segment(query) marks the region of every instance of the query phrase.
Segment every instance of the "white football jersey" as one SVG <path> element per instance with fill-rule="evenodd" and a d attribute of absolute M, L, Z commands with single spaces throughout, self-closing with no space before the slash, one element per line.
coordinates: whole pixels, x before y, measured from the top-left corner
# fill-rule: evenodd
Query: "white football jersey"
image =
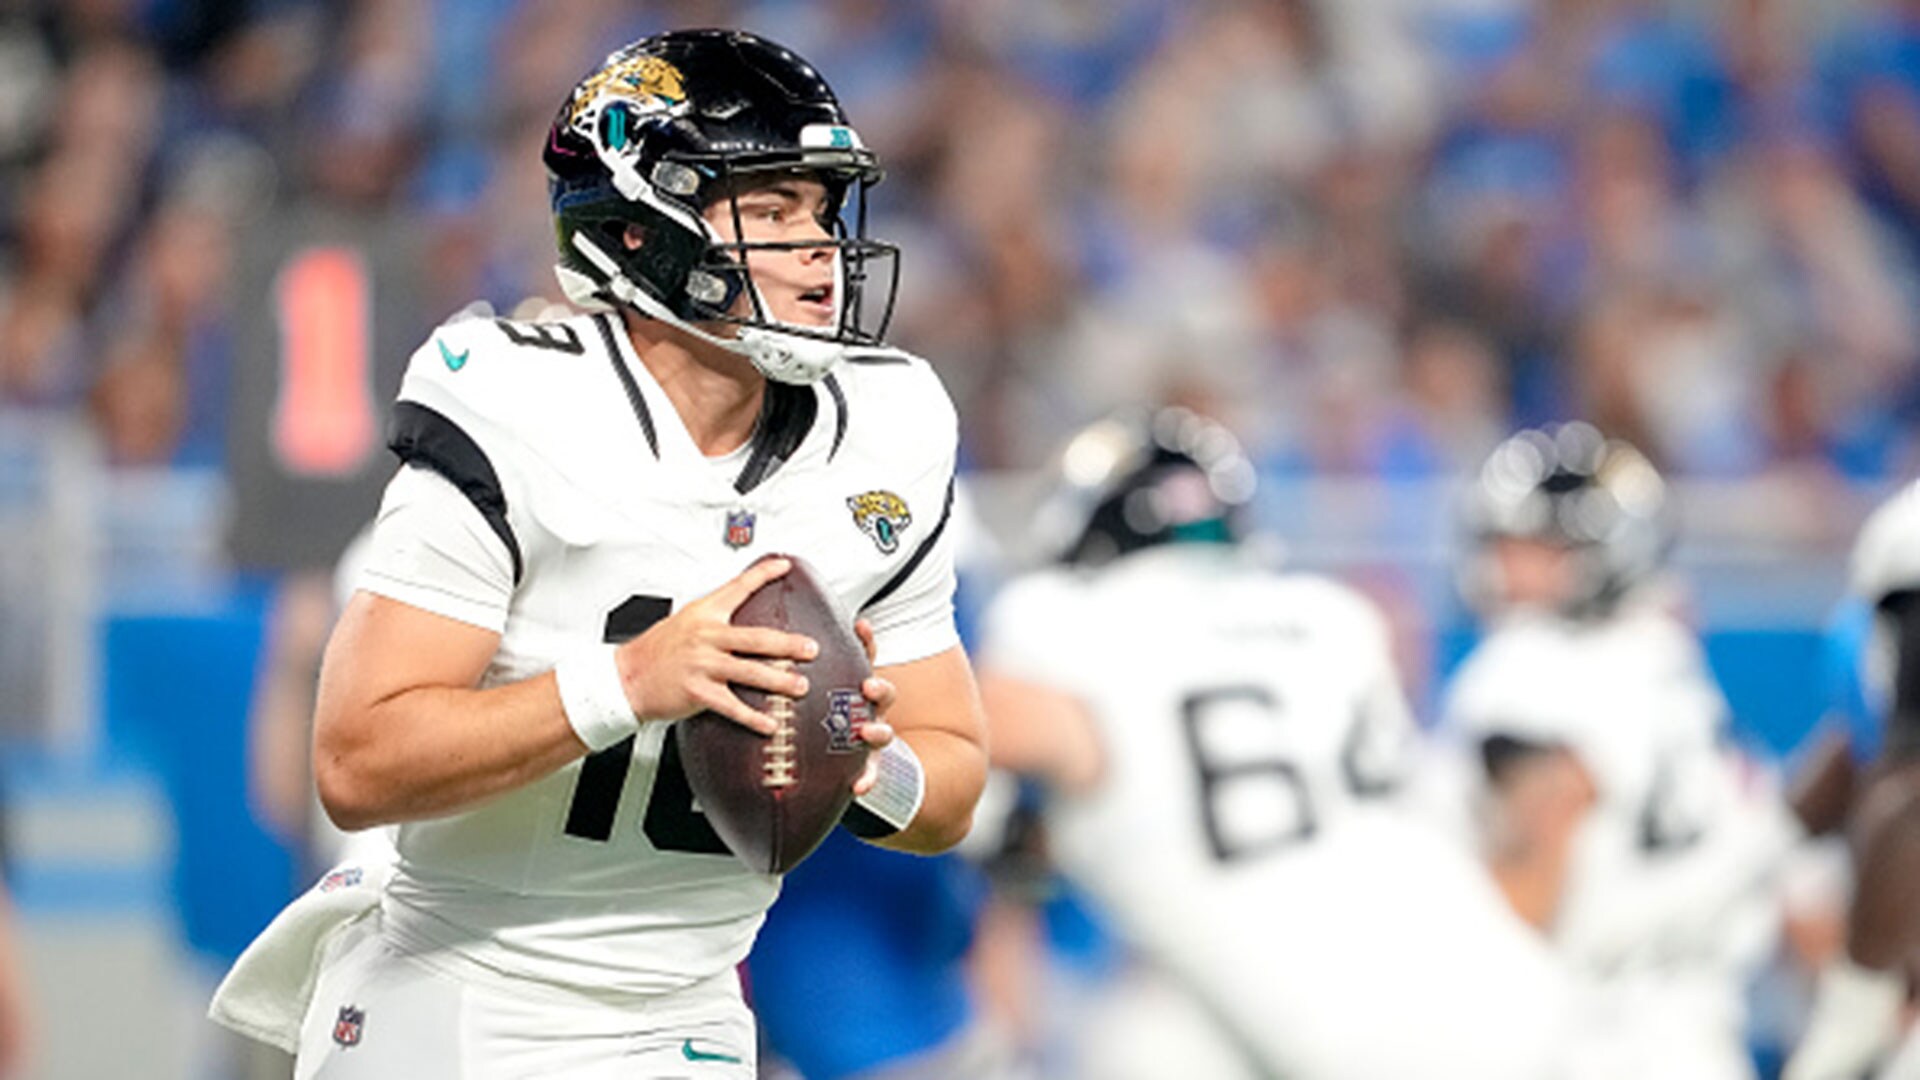
<path fill-rule="evenodd" d="M 1416 735 L 1394 673 L 1385 623 L 1367 601 L 1331 581 L 1258 569 L 1230 549 L 1177 545 L 1129 555 L 1097 573 L 1049 570 L 1009 584 L 989 608 L 981 668 L 1073 693 L 1090 710 L 1105 752 L 1102 783 L 1084 798 L 1056 797 L 1048 810 L 1049 848 L 1064 872 L 1085 889 L 1122 937 L 1186 983 L 1269 1073 L 1303 1077 L 1538 1077 L 1553 1053 L 1565 1002 L 1549 954 L 1504 907 L 1484 873 L 1439 834 L 1404 816 L 1390 795 L 1410 763 Z"/>
<path fill-rule="evenodd" d="M 881 665 L 911 661 L 958 645 L 952 614 L 953 572 L 948 529 L 957 436 L 953 408 L 933 371 L 918 359 L 844 364 L 818 385 L 771 384 L 755 438 L 743 452 L 717 461 L 703 456 L 611 314 L 537 323 L 473 318 L 444 325 L 414 356 L 393 417 L 392 445 L 407 464 L 390 487 L 359 587 L 502 634 L 483 686 L 525 680 L 590 643 L 625 640 L 734 577 L 763 553 L 794 553 L 813 563 L 847 607 L 873 621 Z M 383 904 L 387 932 L 401 944 L 470 961 L 479 969 L 570 985 L 646 994 L 685 987 L 741 961 L 779 884 L 732 857 L 693 804 L 669 724 L 648 724 L 636 737 L 454 816 L 405 824 L 397 838 L 402 860 Z"/>
<path fill-rule="evenodd" d="M 1597 804 L 1578 829 L 1552 936 L 1563 956 L 1607 993 L 1620 1038 L 1604 1041 L 1630 1075 L 1743 1076 L 1751 1072 L 1741 1045 L 1744 984 L 1767 951 L 1776 924 L 1772 876 L 1799 834 L 1773 783 L 1725 743 L 1728 709 L 1693 635 L 1674 618 L 1644 605 L 1603 620 L 1573 621 L 1534 614 L 1497 627 L 1464 663 L 1447 691 L 1443 724 L 1466 748 L 1493 734 L 1565 746 L 1578 756 L 1596 783 Z M 1674 1049 L 1681 1038 L 1700 1045 L 1691 1063 Z"/>

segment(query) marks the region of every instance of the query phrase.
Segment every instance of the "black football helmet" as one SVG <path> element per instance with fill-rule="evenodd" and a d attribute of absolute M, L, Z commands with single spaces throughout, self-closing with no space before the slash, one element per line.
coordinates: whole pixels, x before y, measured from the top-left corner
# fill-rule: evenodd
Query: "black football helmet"
<path fill-rule="evenodd" d="M 1589 423 L 1575 422 L 1518 432 L 1501 443 L 1485 461 L 1467 494 L 1462 515 L 1471 548 L 1463 567 L 1462 587 L 1469 601 L 1486 611 L 1499 607 L 1502 588 L 1491 542 L 1500 538 L 1533 539 L 1565 548 L 1577 555 L 1576 585 L 1558 606 L 1562 614 L 1579 618 L 1605 615 L 1634 588 L 1653 577 L 1671 552 L 1677 532 L 1667 485 L 1654 465 L 1628 442 L 1608 438 Z"/>
<path fill-rule="evenodd" d="M 817 380 L 850 348 L 880 348 L 898 281 L 897 248 L 865 237 L 867 191 L 884 176 L 873 153 L 864 147 L 827 83 L 809 63 L 782 46 L 744 31 L 687 29 L 641 39 L 614 53 L 573 89 L 553 122 L 544 152 L 560 255 L 557 273 L 569 299 L 592 310 L 623 303 L 748 357 L 768 378 L 796 384 Z M 798 172 L 825 182 L 831 211 L 830 240 L 803 243 L 725 243 L 703 217 L 704 210 L 758 176 Z M 802 247 L 835 249 L 837 324 L 831 328 L 799 326 L 772 320 L 746 266 L 748 250 L 790 250 Z M 883 258 L 892 269 L 878 309 L 868 305 L 869 265 Z M 622 237 L 630 224 L 645 229 L 645 243 L 629 251 Z M 733 323 L 736 337 L 713 333 L 696 324 Z M 743 294 L 753 310 L 743 317 L 732 310 Z"/>
<path fill-rule="evenodd" d="M 1233 542 L 1242 538 L 1243 515 L 1256 487 L 1256 471 L 1233 435 L 1219 424 L 1182 407 L 1122 411 L 1087 426 L 1070 439 L 1056 461 L 1054 488 L 1036 516 L 1034 528 L 1045 556 L 1074 565 L 1093 568 L 1136 550 L 1177 541 Z"/>

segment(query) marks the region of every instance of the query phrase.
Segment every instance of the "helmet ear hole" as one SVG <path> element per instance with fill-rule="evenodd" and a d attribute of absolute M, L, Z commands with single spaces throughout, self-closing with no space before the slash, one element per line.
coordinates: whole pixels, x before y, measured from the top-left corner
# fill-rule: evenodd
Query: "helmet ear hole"
<path fill-rule="evenodd" d="M 643 246 L 646 231 L 643 225 L 613 217 L 606 217 L 588 224 L 587 229 L 603 248 L 610 253 L 635 250 Z M 628 236 L 634 237 L 635 243 L 628 244 Z"/>

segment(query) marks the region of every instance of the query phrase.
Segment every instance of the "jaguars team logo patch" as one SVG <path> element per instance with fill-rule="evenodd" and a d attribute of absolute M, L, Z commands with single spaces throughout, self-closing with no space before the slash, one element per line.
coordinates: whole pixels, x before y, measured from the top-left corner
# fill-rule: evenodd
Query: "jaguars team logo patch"
<path fill-rule="evenodd" d="M 857 526 L 873 540 L 882 553 L 891 554 L 898 550 L 900 534 L 912 524 L 912 518 L 905 501 L 893 492 L 876 490 L 849 498 L 847 502 Z"/>
<path fill-rule="evenodd" d="M 340 1008 L 333 1030 L 333 1040 L 344 1049 L 358 1045 L 361 1041 L 365 1017 L 365 1011 L 349 1005 Z"/>
<path fill-rule="evenodd" d="M 830 692 L 828 714 L 821 722 L 828 732 L 828 749 L 830 753 L 852 753 L 862 748 L 858 738 L 860 729 L 870 718 L 870 707 L 865 697 L 855 690 L 837 689 Z"/>

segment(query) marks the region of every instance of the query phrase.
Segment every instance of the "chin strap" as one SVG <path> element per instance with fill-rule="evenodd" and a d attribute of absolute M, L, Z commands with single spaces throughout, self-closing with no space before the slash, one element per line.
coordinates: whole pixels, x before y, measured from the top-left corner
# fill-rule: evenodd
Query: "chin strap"
<path fill-rule="evenodd" d="M 737 337 L 722 337 L 680 318 L 659 301 L 634 284 L 611 257 L 583 233 L 576 232 L 572 238 L 575 249 L 606 276 L 604 284 L 565 266 L 556 266 L 557 277 L 570 300 L 588 310 L 612 310 L 608 295 L 649 317 L 670 324 L 701 340 L 745 358 L 766 377 L 774 381 L 794 385 L 808 385 L 820 380 L 841 360 L 851 356 L 863 359 L 905 358 L 907 354 L 887 346 L 852 346 L 761 326 L 742 326 Z"/>

